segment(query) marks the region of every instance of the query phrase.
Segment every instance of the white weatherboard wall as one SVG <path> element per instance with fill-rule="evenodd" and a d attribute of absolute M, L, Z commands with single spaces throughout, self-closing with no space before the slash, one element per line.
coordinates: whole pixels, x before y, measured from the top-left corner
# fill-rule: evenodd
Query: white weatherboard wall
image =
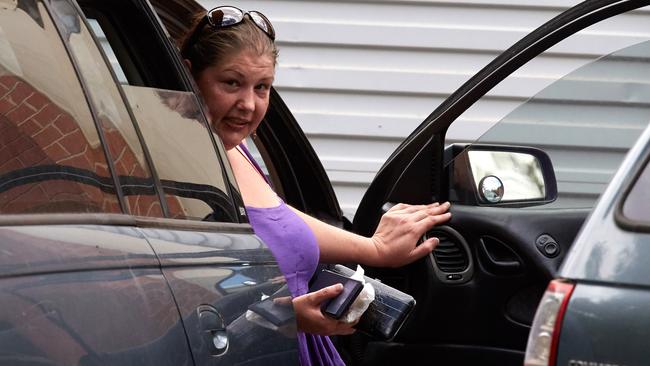
<path fill-rule="evenodd" d="M 504 0 L 336 1 L 274 0 L 270 1 L 228 1 L 227 4 L 250 10 L 259 10 L 270 18 L 276 29 L 280 55 L 275 85 L 308 136 L 330 177 L 344 212 L 351 218 L 367 186 L 390 153 L 444 99 L 477 71 L 509 46 L 557 14 L 578 2 L 574 0 Z M 575 41 L 555 48 L 532 67 L 526 67 L 516 73 L 514 78 L 490 92 L 484 102 L 461 117 L 449 132 L 448 142 L 473 140 L 511 110 L 554 80 L 600 55 L 618 48 L 621 41 L 631 44 L 650 37 L 650 11 L 644 10 L 628 16 L 624 21 L 606 25 L 580 35 Z M 208 9 L 225 3 L 214 1 L 199 1 Z M 600 184 L 605 183 L 610 172 L 606 173 Z"/>

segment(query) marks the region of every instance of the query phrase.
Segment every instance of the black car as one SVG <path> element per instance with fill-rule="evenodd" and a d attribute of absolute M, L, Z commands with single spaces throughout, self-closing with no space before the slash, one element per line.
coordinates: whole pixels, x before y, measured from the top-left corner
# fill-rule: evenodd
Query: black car
<path fill-rule="evenodd" d="M 177 38 L 187 29 L 190 14 L 200 8 L 194 1 L 98 0 L 24 0 L 0 5 L 1 78 L 4 91 L 0 100 L 0 268 L 0 363 L 10 365 L 127 364 L 295 364 L 295 329 L 254 318 L 248 308 L 270 295 L 283 296 L 282 277 L 271 254 L 253 233 L 221 144 L 207 128 L 195 87 L 178 54 Z M 276 190 L 287 203 L 325 221 L 363 235 L 371 235 L 388 202 L 424 203 L 451 200 L 453 220 L 427 234 L 442 240 L 430 257 L 399 269 L 366 268 L 366 273 L 416 297 L 417 307 L 395 339 L 384 342 L 359 333 L 335 340 L 348 364 L 521 365 L 536 308 L 591 210 L 591 203 L 565 195 L 570 190 L 555 178 L 572 172 L 553 170 L 554 148 L 561 139 L 574 153 L 593 157 L 594 163 L 616 166 L 650 120 L 649 55 L 648 35 L 565 76 L 513 111 L 473 145 L 446 144 L 446 131 L 459 116 L 515 71 L 555 45 L 574 42 L 576 33 L 606 19 L 635 13 L 635 9 L 650 5 L 650 0 L 592 0 L 581 3 L 538 28 L 495 59 L 449 97 L 399 146 L 379 171 L 356 212 L 354 223 L 344 219 L 324 168 L 276 90 L 255 144 Z M 592 127 L 614 153 L 606 159 L 567 141 L 584 137 L 583 127 Z M 575 121 L 573 130 L 557 129 L 559 121 Z M 568 94 L 579 102 L 562 103 Z"/>

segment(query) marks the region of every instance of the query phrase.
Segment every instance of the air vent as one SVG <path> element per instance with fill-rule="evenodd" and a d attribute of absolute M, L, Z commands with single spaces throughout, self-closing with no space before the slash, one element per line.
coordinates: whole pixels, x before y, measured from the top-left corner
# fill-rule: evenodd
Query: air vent
<path fill-rule="evenodd" d="M 440 241 L 438 245 L 430 255 L 429 257 L 436 276 L 442 281 L 448 283 L 464 283 L 470 280 L 473 274 L 473 263 L 468 244 L 460 234 L 455 230 L 448 226 L 440 226 L 428 232 L 425 238 L 432 237 L 437 237 Z"/>
<path fill-rule="evenodd" d="M 455 273 L 464 271 L 469 265 L 469 261 L 467 253 L 461 246 L 460 244 L 455 242 L 451 237 L 443 233 L 430 233 L 439 238 L 440 242 L 433 252 L 434 257 L 439 269 L 446 273 Z"/>

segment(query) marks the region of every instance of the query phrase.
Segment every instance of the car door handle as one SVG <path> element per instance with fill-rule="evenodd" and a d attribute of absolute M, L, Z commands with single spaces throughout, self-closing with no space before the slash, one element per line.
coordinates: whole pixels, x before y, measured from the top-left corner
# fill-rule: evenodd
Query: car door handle
<path fill-rule="evenodd" d="M 214 356 L 222 355 L 227 351 L 229 342 L 225 324 L 223 318 L 215 308 L 209 305 L 201 305 L 197 308 L 201 337 L 204 342 L 204 346 L 208 349 L 210 354 Z"/>
<path fill-rule="evenodd" d="M 487 261 L 487 265 L 492 271 L 508 272 L 510 273 L 515 272 L 521 268 L 522 264 L 520 260 L 513 250 L 499 240 L 491 237 L 485 236 L 479 240 L 480 243 L 479 248 L 483 255 L 483 259 Z"/>

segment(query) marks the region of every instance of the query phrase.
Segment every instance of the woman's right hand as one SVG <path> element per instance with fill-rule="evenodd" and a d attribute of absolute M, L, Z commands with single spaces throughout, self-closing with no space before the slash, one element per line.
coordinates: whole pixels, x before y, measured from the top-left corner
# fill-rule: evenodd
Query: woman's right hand
<path fill-rule="evenodd" d="M 343 287 L 340 283 L 309 293 L 293 298 L 293 305 L 296 316 L 298 330 L 306 333 L 322 335 L 348 335 L 355 332 L 353 326 L 357 323 L 345 323 L 324 315 L 321 311 L 321 306 L 322 302 L 335 297 L 343 291 Z"/>

